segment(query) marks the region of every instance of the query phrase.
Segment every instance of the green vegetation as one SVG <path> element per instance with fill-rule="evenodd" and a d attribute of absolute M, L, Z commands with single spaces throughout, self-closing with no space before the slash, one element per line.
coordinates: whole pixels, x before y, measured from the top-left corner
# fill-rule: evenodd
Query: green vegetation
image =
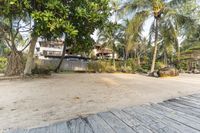
<path fill-rule="evenodd" d="M 89 62 L 88 69 L 95 72 L 125 72 L 129 73 L 142 72 L 147 73 L 167 67 L 175 67 L 180 70 L 190 71 L 199 67 L 198 63 L 200 62 L 198 58 L 200 45 L 200 7 L 196 0 L 172 0 L 168 1 L 158 0 L 128 0 L 124 1 L 116 0 L 73 0 L 69 1 L 57 0 L 2 0 L 0 3 L 0 56 L 8 58 L 7 63 L 1 63 L 1 68 L 5 74 L 9 76 L 22 74 L 29 75 L 33 73 L 41 73 L 37 69 L 32 71 L 34 54 L 37 39 L 41 37 L 47 40 L 53 40 L 57 38 L 63 38 L 64 42 L 63 53 L 58 66 L 55 71 L 59 72 L 60 67 L 64 59 L 66 48 L 70 48 L 69 52 L 75 54 L 87 56 L 89 55 L 97 42 L 101 49 L 108 48 L 112 49 L 111 56 L 111 60 L 105 61 L 105 58 L 95 61 Z M 23 58 L 24 50 L 29 46 L 26 63 Z M 91 36 L 96 31 L 98 31 L 98 39 L 96 43 Z M 147 25 L 151 28 L 149 31 L 145 28 Z M 118 55 L 118 59 L 116 60 L 114 55 Z M 95 59 L 94 54 L 91 58 Z M 143 32 L 149 32 L 148 36 L 146 33 Z M 7 65 L 5 70 L 5 64 Z"/>
<path fill-rule="evenodd" d="M 123 61 L 117 61 L 115 62 L 115 66 L 113 66 L 113 62 L 108 60 L 104 60 L 92 61 L 88 63 L 88 72 L 92 72 L 105 73 L 105 72 L 110 73 L 120 72 L 125 73 L 134 73 L 138 72 L 145 73 L 146 71 L 142 68 L 137 65 L 134 60 L 130 59 L 129 60 Z"/>
<path fill-rule="evenodd" d="M 6 72 L 5 71 L 7 62 L 7 58 L 3 57 L 0 57 L 0 73 Z"/>

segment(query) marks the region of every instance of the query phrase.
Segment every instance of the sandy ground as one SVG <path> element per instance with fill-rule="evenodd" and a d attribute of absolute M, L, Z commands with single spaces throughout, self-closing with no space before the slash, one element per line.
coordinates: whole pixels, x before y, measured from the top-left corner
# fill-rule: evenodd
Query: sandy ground
<path fill-rule="evenodd" d="M 158 102 L 175 97 L 196 93 L 200 93 L 200 75 L 183 75 L 173 78 L 165 78 L 159 79 L 140 75 L 122 74 L 62 74 L 58 75 L 54 75 L 45 79 L 20 80 L 8 81 L 0 81 L 0 129 L 13 128 L 22 128 L 44 126 L 55 122 L 67 120 L 80 116 L 85 116 L 91 114 L 116 108 L 123 108 L 129 106 L 153 102 Z"/>

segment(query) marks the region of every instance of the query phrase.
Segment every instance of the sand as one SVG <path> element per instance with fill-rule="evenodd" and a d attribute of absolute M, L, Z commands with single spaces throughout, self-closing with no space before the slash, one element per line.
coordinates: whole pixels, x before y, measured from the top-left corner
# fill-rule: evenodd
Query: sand
<path fill-rule="evenodd" d="M 0 129 L 15 128 L 27 128 L 45 126 L 56 122 L 68 120 L 80 116 L 85 116 L 99 112 L 106 111 L 112 109 L 118 109 L 135 105 L 138 105 L 152 102 L 155 103 L 172 98 L 196 93 L 200 93 L 200 75 L 193 75 L 185 74 L 178 77 L 170 78 L 155 78 L 134 74 L 63 74 L 59 74 L 57 75 L 53 75 L 48 78 L 44 78 L 24 80 L 0 81 Z"/>

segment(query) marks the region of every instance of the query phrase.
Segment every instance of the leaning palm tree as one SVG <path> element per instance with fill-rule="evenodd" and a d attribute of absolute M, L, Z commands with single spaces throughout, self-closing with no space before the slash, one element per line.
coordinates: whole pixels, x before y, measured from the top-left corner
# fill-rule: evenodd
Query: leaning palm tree
<path fill-rule="evenodd" d="M 151 39 L 150 39 L 154 44 L 153 57 L 152 59 L 151 72 L 153 72 L 155 68 L 155 63 L 156 61 L 158 48 L 159 34 L 160 25 L 161 23 L 170 22 L 171 24 L 170 28 L 176 29 L 177 31 L 177 25 L 183 25 L 191 20 L 190 16 L 185 16 L 176 10 L 176 8 L 180 7 L 186 0 L 169 0 L 171 1 L 163 0 L 128 0 L 128 2 L 124 4 L 123 8 L 122 6 L 123 11 L 130 14 L 131 12 L 135 14 L 137 14 L 143 12 L 144 12 L 149 15 L 149 16 L 154 18 L 153 24 L 152 24 L 150 32 L 151 36 L 150 34 Z M 148 17 L 144 17 L 142 21 L 146 21 Z M 194 1 L 196 0 L 192 0 L 190 1 Z M 134 32 L 138 32 L 137 30 Z M 152 38 L 153 36 L 153 40 Z"/>

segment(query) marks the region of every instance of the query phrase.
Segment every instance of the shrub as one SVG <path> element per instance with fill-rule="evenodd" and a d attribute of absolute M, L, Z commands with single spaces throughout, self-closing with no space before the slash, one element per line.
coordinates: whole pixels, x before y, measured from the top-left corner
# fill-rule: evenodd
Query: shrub
<path fill-rule="evenodd" d="M 46 75 L 50 75 L 51 73 L 51 69 L 47 68 L 40 68 L 36 65 L 34 69 L 32 69 L 32 74 Z"/>
<path fill-rule="evenodd" d="M 100 73 L 105 72 L 112 73 L 116 71 L 116 69 L 112 65 L 110 61 L 104 61 L 98 60 L 100 61 L 92 61 L 88 63 L 88 71 L 91 72 L 99 72 Z"/>
<path fill-rule="evenodd" d="M 188 67 L 188 63 L 184 61 L 182 61 L 177 65 L 177 69 L 187 71 Z"/>
<path fill-rule="evenodd" d="M 7 58 L 3 57 L 0 57 L 0 73 L 6 72 L 5 71 L 7 64 Z"/>
<path fill-rule="evenodd" d="M 109 73 L 113 73 L 117 71 L 116 70 L 114 66 L 108 65 L 105 67 L 105 72 Z"/>
<path fill-rule="evenodd" d="M 142 73 L 148 73 L 148 69 L 143 69 L 142 67 L 138 67 L 137 70 L 137 72 Z"/>
<path fill-rule="evenodd" d="M 112 65 L 112 61 L 103 60 L 93 61 L 89 62 L 88 65 L 88 71 L 91 72 L 97 72 L 101 73 L 104 72 L 111 73 L 118 72 L 131 73 L 135 73 L 138 69 L 139 68 L 138 65 L 136 65 L 133 59 L 128 59 L 130 60 L 122 61 L 116 61 L 115 63 L 115 67 Z M 143 70 L 142 71 L 146 72 L 147 71 Z M 141 72 L 141 70 L 139 71 Z"/>
<path fill-rule="evenodd" d="M 155 68 L 158 69 L 165 68 L 165 64 L 162 62 L 158 62 L 160 61 L 156 62 Z"/>
<path fill-rule="evenodd" d="M 125 66 L 127 67 L 122 67 L 121 70 L 121 72 L 128 73 L 134 73 L 134 72 L 130 66 Z"/>

